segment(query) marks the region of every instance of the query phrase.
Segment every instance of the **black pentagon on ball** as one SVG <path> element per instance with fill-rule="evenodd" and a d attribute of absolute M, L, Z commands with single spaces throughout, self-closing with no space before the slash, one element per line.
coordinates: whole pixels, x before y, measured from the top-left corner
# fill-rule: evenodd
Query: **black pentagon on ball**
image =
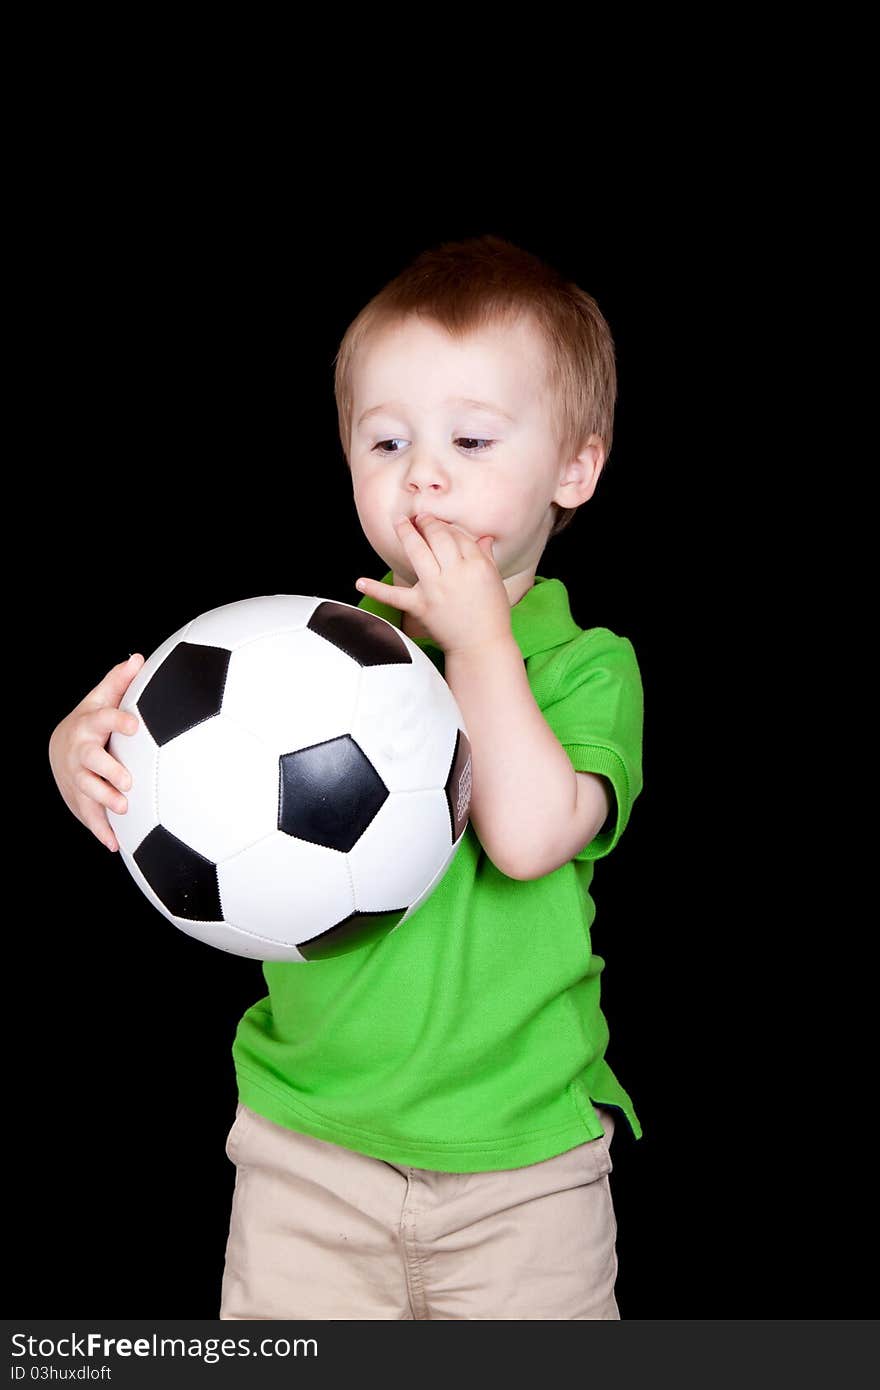
<path fill-rule="evenodd" d="M 322 601 L 313 612 L 307 627 L 344 652 L 362 667 L 407 663 L 411 664 L 412 658 L 395 627 L 371 612 L 331 601 Z"/>
<path fill-rule="evenodd" d="M 280 756 L 278 829 L 289 835 L 342 852 L 349 852 L 378 812 L 389 794 L 387 787 L 357 743 L 349 734 Z"/>
<path fill-rule="evenodd" d="M 450 817 L 452 841 L 456 842 L 465 828 L 468 817 L 472 792 L 472 771 L 471 748 L 465 733 L 459 729 L 453 754 L 450 771 L 445 784 L 445 791 Z"/>
<path fill-rule="evenodd" d="M 188 920 L 222 923 L 223 916 L 216 865 L 159 825 L 146 836 L 133 855 L 134 860 L 153 892 L 174 916 Z"/>
<path fill-rule="evenodd" d="M 297 949 L 306 961 L 321 960 L 346 953 L 354 947 L 365 946 L 386 936 L 395 927 L 405 914 L 406 907 L 388 911 L 372 913 L 355 912 L 332 927 L 307 941 L 298 943 Z"/>
<path fill-rule="evenodd" d="M 223 699 L 231 653 L 228 649 L 183 642 L 175 646 L 149 680 L 137 701 L 138 711 L 156 744 L 161 747 L 181 734 L 219 713 Z"/>

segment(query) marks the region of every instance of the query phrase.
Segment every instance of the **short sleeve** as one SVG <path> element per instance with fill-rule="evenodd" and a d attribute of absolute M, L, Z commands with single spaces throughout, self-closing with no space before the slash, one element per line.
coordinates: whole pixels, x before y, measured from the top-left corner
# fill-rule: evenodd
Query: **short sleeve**
<path fill-rule="evenodd" d="M 576 771 L 591 772 L 607 777 L 614 791 L 614 802 L 608 822 L 589 844 L 572 857 L 577 860 L 595 860 L 606 856 L 616 845 L 627 824 L 634 801 L 642 789 L 643 686 L 634 648 L 629 640 L 601 627 L 582 632 L 559 658 L 559 674 L 549 688 L 548 697 L 541 708 L 546 721 L 567 752 Z"/>

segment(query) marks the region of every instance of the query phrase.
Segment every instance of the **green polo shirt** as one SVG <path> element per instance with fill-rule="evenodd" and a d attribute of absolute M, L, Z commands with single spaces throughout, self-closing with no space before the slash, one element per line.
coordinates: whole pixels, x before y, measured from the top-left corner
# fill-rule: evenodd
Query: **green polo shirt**
<path fill-rule="evenodd" d="M 581 629 L 573 619 L 563 582 L 536 576 L 534 585 L 511 609 L 511 622 L 535 701 L 577 770 L 605 775 L 615 791 L 611 823 L 573 858 L 542 878 L 524 881 L 508 878 L 488 859 L 470 823 L 441 882 L 413 916 L 390 934 L 348 954 L 310 962 L 263 962 L 269 994 L 243 1014 L 232 1049 L 241 1103 L 281 1125 L 386 1161 L 453 1173 L 516 1168 L 552 1157 L 605 1132 L 592 1102 L 622 1110 L 637 1140 L 643 1134 L 631 1101 L 604 1058 L 610 1034 L 600 1006 L 600 976 L 606 962 L 591 949 L 593 867 L 618 844 L 642 785 L 641 756 L 644 690 L 631 641 L 605 628 Z M 401 627 L 402 612 L 367 596 L 358 605 Z M 427 637 L 416 642 L 443 672 L 443 651 Z"/>

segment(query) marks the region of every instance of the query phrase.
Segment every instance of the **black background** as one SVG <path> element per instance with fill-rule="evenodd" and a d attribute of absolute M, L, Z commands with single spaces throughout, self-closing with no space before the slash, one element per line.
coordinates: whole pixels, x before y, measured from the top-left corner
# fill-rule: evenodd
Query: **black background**
<path fill-rule="evenodd" d="M 22 478 L 27 513 L 40 524 L 17 588 L 29 746 L 22 856 L 28 867 L 24 900 L 7 921 L 15 962 L 7 998 L 8 1100 L 15 1183 L 7 1187 L 7 1260 L 16 1272 L 16 1310 L 36 1316 L 215 1317 L 235 1171 L 223 1152 L 237 1097 L 230 1049 L 240 1014 L 266 992 L 259 964 L 219 953 L 177 931 L 149 905 L 123 867 L 63 806 L 44 752 L 54 725 L 129 651 L 149 655 L 174 629 L 206 609 L 251 595 L 304 591 L 356 603 L 355 578 L 385 572 L 359 530 L 337 432 L 331 362 L 347 325 L 369 297 L 427 244 L 493 231 L 545 257 L 596 297 L 615 335 L 620 383 L 613 449 L 593 501 L 546 551 L 537 572 L 564 580 L 580 626 L 605 625 L 633 640 L 645 685 L 644 789 L 619 848 L 596 868 L 594 949 L 606 959 L 602 1004 L 611 1029 L 608 1060 L 632 1098 L 646 1133 L 638 1143 L 621 1122 L 612 1143 L 622 1318 L 854 1317 L 868 1312 L 844 1274 L 859 1231 L 843 1208 L 853 1111 L 845 1099 L 844 1001 L 828 964 L 821 864 L 793 831 L 786 781 L 788 609 L 797 605 L 779 531 L 766 564 L 773 389 L 757 381 L 774 341 L 785 236 L 720 183 L 674 176 L 596 208 L 451 198 L 428 203 L 305 197 L 268 179 L 199 174 L 196 160 L 177 170 L 86 170 L 62 147 L 44 186 L 21 281 L 29 307 L 20 353 L 34 397 Z"/>

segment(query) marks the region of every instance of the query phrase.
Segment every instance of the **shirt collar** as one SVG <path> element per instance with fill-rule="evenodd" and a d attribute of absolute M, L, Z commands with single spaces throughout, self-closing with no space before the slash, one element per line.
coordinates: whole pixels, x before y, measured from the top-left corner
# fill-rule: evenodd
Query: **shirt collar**
<path fill-rule="evenodd" d="M 541 651 L 547 650 L 570 641 L 582 631 L 572 616 L 566 587 L 560 579 L 543 577 L 536 574 L 533 585 L 510 610 L 512 633 L 525 659 Z M 357 605 L 383 618 L 396 627 L 402 628 L 402 611 L 367 595 Z M 422 648 L 431 648 L 440 651 L 432 638 L 410 638 Z M 393 583 L 393 571 L 387 571 L 381 582 L 389 585 Z"/>

